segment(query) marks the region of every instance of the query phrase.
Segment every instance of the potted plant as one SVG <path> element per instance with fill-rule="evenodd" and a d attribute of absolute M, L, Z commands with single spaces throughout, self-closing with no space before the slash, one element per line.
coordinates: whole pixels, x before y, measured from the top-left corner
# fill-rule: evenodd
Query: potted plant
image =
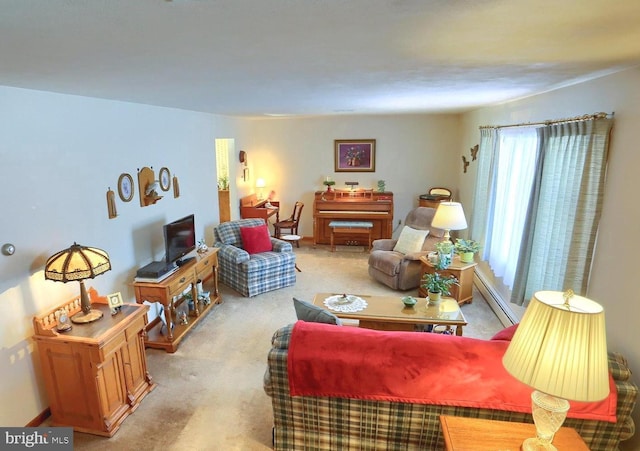
<path fill-rule="evenodd" d="M 473 262 L 475 253 L 479 252 L 480 246 L 478 242 L 473 240 L 462 239 L 458 238 L 454 246 L 456 253 L 460 255 L 460 261 L 465 263 L 469 263 Z"/>
<path fill-rule="evenodd" d="M 454 276 L 444 276 L 436 271 L 432 273 L 425 273 L 422 278 L 421 283 L 421 287 L 427 290 L 429 298 L 429 302 L 435 304 L 439 303 L 441 299 L 441 296 L 448 296 L 450 293 L 450 287 L 453 285 L 458 285 L 458 279 Z"/>
<path fill-rule="evenodd" d="M 224 175 L 218 178 L 218 190 L 220 190 L 225 191 L 229 189 L 229 180 L 228 176 Z"/>
<path fill-rule="evenodd" d="M 331 192 L 332 190 L 331 186 L 335 185 L 335 181 L 326 179 L 328 180 L 323 181 L 323 183 L 326 187 L 327 185 L 327 192 Z"/>

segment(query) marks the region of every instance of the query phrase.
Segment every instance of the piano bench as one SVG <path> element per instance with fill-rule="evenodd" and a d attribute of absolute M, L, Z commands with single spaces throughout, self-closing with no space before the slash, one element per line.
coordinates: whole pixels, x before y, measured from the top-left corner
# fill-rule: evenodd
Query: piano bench
<path fill-rule="evenodd" d="M 328 224 L 331 229 L 331 239 L 330 243 L 331 247 L 331 252 L 335 252 L 334 235 L 342 233 L 345 234 L 367 234 L 368 244 L 365 252 L 371 249 L 371 241 L 373 227 L 373 223 L 368 221 L 332 221 Z"/>

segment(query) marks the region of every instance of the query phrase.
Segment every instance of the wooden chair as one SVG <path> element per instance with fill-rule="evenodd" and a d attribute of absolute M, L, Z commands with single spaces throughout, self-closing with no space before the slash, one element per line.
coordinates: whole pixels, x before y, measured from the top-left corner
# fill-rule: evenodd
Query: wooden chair
<path fill-rule="evenodd" d="M 274 236 L 279 239 L 282 235 L 283 229 L 288 231 L 292 235 L 298 235 L 298 231 L 299 221 L 304 205 L 302 202 L 297 201 L 294 206 L 293 212 L 290 217 L 281 221 L 274 223 Z M 299 249 L 299 240 L 297 240 L 296 245 Z"/>

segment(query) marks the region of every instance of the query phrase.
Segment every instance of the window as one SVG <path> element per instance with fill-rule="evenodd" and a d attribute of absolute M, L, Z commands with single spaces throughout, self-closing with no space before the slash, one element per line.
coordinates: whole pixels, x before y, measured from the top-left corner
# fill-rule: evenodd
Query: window
<path fill-rule="evenodd" d="M 592 117 L 536 126 L 492 128 L 481 129 L 478 171 L 470 235 L 483 244 L 482 258 L 492 273 L 506 288 L 512 303 L 520 305 L 526 304 L 535 291 L 573 289 L 577 294 L 586 295 L 602 202 L 610 132 L 612 121 L 602 113 Z"/>

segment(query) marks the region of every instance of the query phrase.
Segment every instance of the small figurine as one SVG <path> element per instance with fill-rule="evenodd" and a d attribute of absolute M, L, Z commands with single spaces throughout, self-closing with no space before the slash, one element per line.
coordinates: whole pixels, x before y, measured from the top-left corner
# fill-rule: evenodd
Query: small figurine
<path fill-rule="evenodd" d="M 188 323 L 188 318 L 186 312 L 180 312 L 179 315 L 179 323 L 182 325 L 187 325 Z"/>

